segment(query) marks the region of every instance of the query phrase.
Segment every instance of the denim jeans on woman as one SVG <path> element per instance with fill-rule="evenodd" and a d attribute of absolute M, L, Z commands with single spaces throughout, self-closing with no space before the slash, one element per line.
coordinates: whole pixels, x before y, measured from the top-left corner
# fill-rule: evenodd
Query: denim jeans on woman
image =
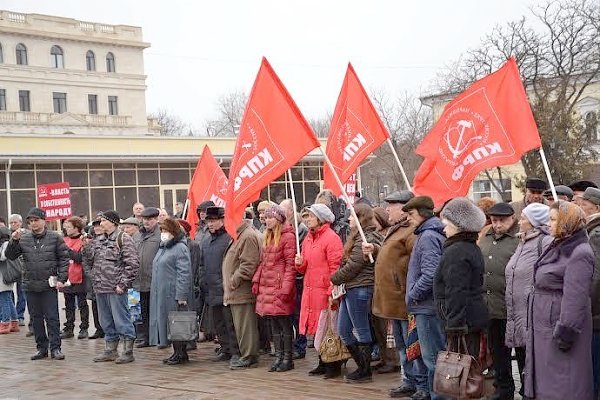
<path fill-rule="evenodd" d="M 416 314 L 415 316 L 422 357 L 427 370 L 429 392 L 432 400 L 441 399 L 445 398 L 435 394 L 433 391 L 433 382 L 437 355 L 439 351 L 445 350 L 446 346 L 446 337 L 444 323 L 439 319 L 437 315 L 423 314 Z"/>
<path fill-rule="evenodd" d="M 0 322 L 8 322 L 17 320 L 17 314 L 15 306 L 13 302 L 12 291 L 2 291 L 0 294 Z"/>
<path fill-rule="evenodd" d="M 402 385 L 416 390 L 422 390 L 429 393 L 428 384 L 428 380 L 427 369 L 421 357 L 418 358 L 412 361 L 407 361 L 406 344 L 408 337 L 408 320 L 392 320 L 393 324 L 393 332 L 397 351 L 398 351 L 403 373 L 403 380 Z"/>
<path fill-rule="evenodd" d="M 96 293 L 96 299 L 101 326 L 104 331 L 106 342 L 113 342 L 119 340 L 119 338 L 127 338 L 134 340 L 136 336 L 134 326 L 131 320 L 128 304 L 128 297 L 127 292 L 122 294 L 112 293 Z"/>
<path fill-rule="evenodd" d="M 362 286 L 348 289 L 340 304 L 338 319 L 338 331 L 341 338 L 345 345 L 352 345 L 357 343 L 370 344 L 372 341 L 372 336 L 370 322 L 370 310 L 371 300 L 373 293 L 373 286 Z M 356 337 L 353 332 L 356 332 Z"/>

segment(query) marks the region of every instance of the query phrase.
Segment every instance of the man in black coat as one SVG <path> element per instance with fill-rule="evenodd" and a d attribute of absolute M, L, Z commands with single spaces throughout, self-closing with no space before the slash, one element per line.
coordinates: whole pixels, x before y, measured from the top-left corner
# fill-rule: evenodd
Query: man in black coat
<path fill-rule="evenodd" d="M 31 360 L 36 360 L 48 357 L 48 346 L 53 359 L 61 360 L 65 358 L 61 351 L 60 324 L 59 318 L 57 289 L 62 288 L 67 280 L 69 258 L 68 249 L 61 235 L 54 231 L 49 231 L 46 227 L 45 222 L 46 215 L 44 210 L 37 208 L 32 208 L 26 218 L 31 232 L 24 232 L 20 229 L 13 232 L 5 253 L 8 259 L 15 260 L 22 255 L 24 263 L 23 280 L 29 313 L 33 322 L 33 328 L 38 352 L 31 356 Z M 47 325 L 48 335 L 45 330 Z"/>

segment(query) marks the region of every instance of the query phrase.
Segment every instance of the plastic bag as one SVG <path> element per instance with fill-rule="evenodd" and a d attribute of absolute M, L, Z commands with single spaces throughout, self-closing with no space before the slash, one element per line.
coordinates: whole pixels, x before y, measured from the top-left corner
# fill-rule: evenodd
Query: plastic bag
<path fill-rule="evenodd" d="M 132 322 L 141 321 L 141 313 L 140 296 L 140 292 L 134 289 L 130 288 L 128 291 L 128 305 L 130 313 L 130 317 Z"/>

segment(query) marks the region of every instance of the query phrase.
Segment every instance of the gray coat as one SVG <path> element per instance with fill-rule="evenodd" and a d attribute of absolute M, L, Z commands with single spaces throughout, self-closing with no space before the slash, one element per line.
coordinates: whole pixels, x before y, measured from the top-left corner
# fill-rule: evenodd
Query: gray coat
<path fill-rule="evenodd" d="M 181 234 L 165 243 L 161 243 L 153 262 L 153 277 L 151 285 L 150 296 L 149 339 L 151 345 L 168 345 L 167 333 L 168 315 L 170 311 L 178 311 L 178 301 L 187 301 L 189 306 L 193 298 L 192 277 L 190 254 L 185 237 Z"/>
<path fill-rule="evenodd" d="M 160 229 L 158 223 L 151 231 L 147 231 L 142 227 L 139 232 L 139 235 L 134 236 L 139 254 L 140 262 L 140 267 L 138 275 L 133 285 L 135 289 L 141 292 L 149 292 L 151 286 L 153 266 L 153 260 L 158 251 L 160 243 Z"/>
<path fill-rule="evenodd" d="M 592 331 L 592 320 L 590 294 L 594 264 L 594 255 L 584 228 L 558 243 L 554 242 L 534 266 L 534 290 L 529 302 L 529 315 L 530 327 L 526 346 L 525 387 L 525 395 L 539 400 L 592 399 L 592 358 L 591 353 Z"/>
<path fill-rule="evenodd" d="M 593 327 L 594 331 L 600 331 L 600 214 L 594 214 L 588 218 L 587 230 L 589 237 L 589 242 L 595 255 L 595 263 L 592 287 L 592 307 Z"/>
<path fill-rule="evenodd" d="M 545 226 L 526 233 L 521 239 L 514 254 L 509 261 L 505 269 L 506 285 L 506 303 L 507 317 L 505 341 L 506 346 L 511 348 L 518 347 L 525 347 L 527 336 L 527 304 L 531 291 L 533 280 L 533 269 L 534 265 L 543 252 L 549 247 L 553 240 Z"/>

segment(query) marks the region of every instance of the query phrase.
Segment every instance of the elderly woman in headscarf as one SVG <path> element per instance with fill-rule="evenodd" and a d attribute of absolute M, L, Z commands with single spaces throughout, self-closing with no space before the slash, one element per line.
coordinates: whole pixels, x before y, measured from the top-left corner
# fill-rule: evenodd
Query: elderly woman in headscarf
<path fill-rule="evenodd" d="M 530 295 L 533 278 L 534 265 L 543 252 L 549 247 L 553 240 L 548 227 L 550 207 L 540 203 L 532 203 L 523 209 L 519 222 L 520 231 L 518 235 L 520 240 L 516 250 L 505 268 L 506 290 L 505 294 L 507 311 L 505 342 L 506 346 L 515 349 L 518 367 L 521 378 L 521 388 L 519 392 L 522 397 L 524 384 L 522 375 L 525 364 L 527 331 L 527 303 Z"/>
<path fill-rule="evenodd" d="M 590 293 L 594 264 L 594 256 L 585 227 L 585 215 L 581 208 L 573 203 L 558 201 L 552 205 L 550 212 L 550 232 L 555 238 L 547 250 L 543 252 L 534 267 L 533 290 L 529 302 L 529 324 L 525 373 L 525 397 L 548 400 L 557 399 L 593 399 L 591 346 L 592 334 L 592 321 Z"/>

